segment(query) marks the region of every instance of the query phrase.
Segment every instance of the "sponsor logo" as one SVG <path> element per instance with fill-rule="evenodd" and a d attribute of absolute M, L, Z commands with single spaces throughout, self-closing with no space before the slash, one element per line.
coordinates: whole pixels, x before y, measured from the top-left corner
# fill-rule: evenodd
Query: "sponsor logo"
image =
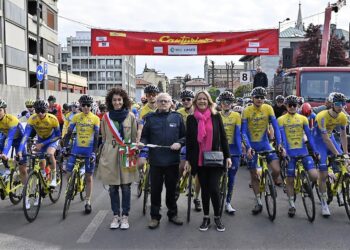
<path fill-rule="evenodd" d="M 109 36 L 110 35 L 112 37 L 126 37 L 126 33 L 120 32 L 110 32 Z"/>
<path fill-rule="evenodd" d="M 96 37 L 96 41 L 99 42 L 103 42 L 107 41 L 107 37 L 103 36 L 104 37 Z"/>
<path fill-rule="evenodd" d="M 177 45 L 169 45 L 168 48 L 168 54 L 171 55 L 197 55 L 197 46 L 195 45 L 189 45 L 185 46 Z"/>
<path fill-rule="evenodd" d="M 98 45 L 98 47 L 109 47 L 109 42 L 99 42 Z"/>
<path fill-rule="evenodd" d="M 157 54 L 162 54 L 163 52 L 163 47 L 154 47 L 154 53 Z"/>
<path fill-rule="evenodd" d="M 177 37 L 165 36 L 161 36 L 158 41 L 158 42 L 172 44 L 179 44 L 183 45 L 192 44 L 205 44 L 209 43 L 218 42 L 222 43 L 226 41 L 225 39 L 215 39 L 207 38 L 191 37 L 185 36 Z M 153 40 L 146 40 L 149 41 L 155 41 Z"/>
<path fill-rule="evenodd" d="M 260 48 L 258 49 L 259 53 L 269 53 L 269 48 Z"/>
<path fill-rule="evenodd" d="M 249 42 L 249 47 L 260 47 L 260 42 Z"/>
<path fill-rule="evenodd" d="M 246 48 L 246 52 L 249 53 L 257 53 L 257 48 Z"/>

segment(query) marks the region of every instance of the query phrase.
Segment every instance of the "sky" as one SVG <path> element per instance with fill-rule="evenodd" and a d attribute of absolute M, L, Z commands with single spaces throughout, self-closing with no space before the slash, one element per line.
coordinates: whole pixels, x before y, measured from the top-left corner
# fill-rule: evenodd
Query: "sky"
<path fill-rule="evenodd" d="M 58 23 L 59 41 L 65 45 L 67 36 L 75 36 L 76 31 L 89 30 L 88 26 L 107 29 L 115 29 L 139 31 L 195 32 L 204 31 L 212 32 L 217 31 L 239 31 L 272 28 L 278 28 L 278 22 L 290 17 L 290 21 L 281 24 L 281 30 L 295 25 L 297 19 L 299 0 L 246 0 L 242 1 L 232 0 L 179 0 L 175 1 L 161 0 L 101 0 L 97 1 L 89 0 L 58 0 L 59 14 Z M 136 56 L 136 73 L 141 74 L 146 62 L 149 68 L 153 68 L 160 72 L 164 73 L 170 78 L 177 76 L 183 76 L 188 73 L 193 77 L 204 77 L 204 56 L 183 57 L 151 56 Z M 324 18 L 323 12 L 329 0 L 300 0 L 303 19 L 306 28 L 309 23 L 323 24 Z M 332 23 L 336 23 L 338 28 L 349 30 L 350 14 L 349 2 L 345 7 L 341 8 L 337 14 L 332 13 Z M 209 60 L 214 60 L 216 65 L 232 61 L 238 63 L 239 56 L 208 56 Z M 84 25 L 64 19 L 69 18 L 88 25 Z"/>

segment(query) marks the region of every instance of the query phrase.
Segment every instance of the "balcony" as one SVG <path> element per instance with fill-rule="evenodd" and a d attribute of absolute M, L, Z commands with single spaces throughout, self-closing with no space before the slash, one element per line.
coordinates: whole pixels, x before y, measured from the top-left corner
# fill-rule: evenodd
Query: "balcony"
<path fill-rule="evenodd" d="M 89 69 L 96 69 L 96 64 L 90 64 L 89 67 Z"/>
<path fill-rule="evenodd" d="M 101 69 L 105 69 L 106 67 L 106 65 L 98 65 L 98 68 Z"/>
<path fill-rule="evenodd" d="M 98 77 L 98 81 L 106 81 L 106 77 Z"/>

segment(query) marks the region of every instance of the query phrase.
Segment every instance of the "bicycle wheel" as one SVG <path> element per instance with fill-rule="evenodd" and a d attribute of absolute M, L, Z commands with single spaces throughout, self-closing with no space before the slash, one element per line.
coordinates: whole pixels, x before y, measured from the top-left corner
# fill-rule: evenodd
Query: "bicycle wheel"
<path fill-rule="evenodd" d="M 57 185 L 56 187 L 51 189 L 49 195 L 50 200 L 54 203 L 56 203 L 58 200 L 60 196 L 62 188 L 63 181 L 62 174 L 62 168 L 58 165 L 56 165 L 56 177 Z"/>
<path fill-rule="evenodd" d="M 68 181 L 67 186 L 65 197 L 65 199 L 63 211 L 63 218 L 64 220 L 67 216 L 68 211 L 70 206 L 71 201 L 73 200 L 76 187 L 75 188 L 76 180 L 76 172 L 73 171 L 71 176 Z"/>
<path fill-rule="evenodd" d="M 82 181 L 83 183 L 82 182 L 83 187 L 82 191 L 80 193 L 80 200 L 83 201 L 85 200 L 86 196 L 86 176 L 84 173 L 81 177 L 80 175 L 80 181 L 78 182 Z M 77 184 L 80 185 L 80 184 L 81 183 Z"/>
<path fill-rule="evenodd" d="M 344 202 L 344 206 L 349 220 L 350 220 L 350 179 L 349 175 L 345 175 L 343 178 L 342 185 L 342 190 Z"/>
<path fill-rule="evenodd" d="M 148 168 L 147 172 L 145 174 L 145 186 L 144 191 L 143 208 L 143 215 L 145 215 L 147 210 L 147 204 L 148 198 L 150 191 L 150 183 L 149 168 Z"/>
<path fill-rule="evenodd" d="M 272 177 L 269 171 L 267 170 L 265 170 L 263 178 L 265 179 L 265 188 L 264 193 L 266 205 L 266 207 L 268 214 L 270 220 L 272 221 L 275 219 L 276 215 L 276 191 Z"/>
<path fill-rule="evenodd" d="M 221 179 L 220 192 L 220 207 L 219 214 L 221 218 L 223 212 L 225 203 L 227 187 L 227 172 L 225 172 L 222 177 Z"/>
<path fill-rule="evenodd" d="M 26 184 L 24 185 L 23 192 L 23 209 L 25 217 L 28 221 L 29 222 L 33 222 L 36 218 L 39 212 L 41 204 L 41 186 L 40 177 L 38 173 L 32 171 L 29 175 Z M 27 201 L 26 203 L 27 200 L 30 207 L 27 207 Z"/>
<path fill-rule="evenodd" d="M 9 197 L 12 204 L 16 205 L 22 200 L 23 194 L 23 186 L 21 182 L 20 174 L 18 169 L 16 170 L 12 170 L 10 176 L 10 190 L 16 189 L 14 191 L 9 193 Z"/>
<path fill-rule="evenodd" d="M 187 205 L 187 222 L 190 222 L 191 209 L 192 193 L 192 174 L 189 174 L 188 181 L 188 188 Z"/>
<path fill-rule="evenodd" d="M 306 172 L 304 171 L 302 171 L 300 176 L 301 186 L 301 194 L 304 207 L 305 211 L 309 221 L 312 222 L 314 221 L 315 217 L 315 202 L 311 184 L 308 176 Z"/>
<path fill-rule="evenodd" d="M 140 172 L 139 178 L 139 182 L 137 188 L 137 198 L 140 198 L 141 197 L 144 185 L 144 176 L 143 172 Z"/>

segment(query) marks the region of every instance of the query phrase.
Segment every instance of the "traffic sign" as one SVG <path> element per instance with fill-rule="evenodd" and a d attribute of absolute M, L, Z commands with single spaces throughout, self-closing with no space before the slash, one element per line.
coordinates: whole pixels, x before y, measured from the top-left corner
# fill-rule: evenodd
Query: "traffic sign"
<path fill-rule="evenodd" d="M 36 71 L 36 76 L 38 81 L 42 81 L 44 77 L 44 69 L 42 65 L 38 65 Z"/>
<path fill-rule="evenodd" d="M 242 72 L 240 72 L 240 83 L 245 84 L 250 83 L 250 72 L 246 71 Z"/>
<path fill-rule="evenodd" d="M 44 63 L 44 72 L 46 76 L 48 73 L 48 64 L 46 63 Z"/>

